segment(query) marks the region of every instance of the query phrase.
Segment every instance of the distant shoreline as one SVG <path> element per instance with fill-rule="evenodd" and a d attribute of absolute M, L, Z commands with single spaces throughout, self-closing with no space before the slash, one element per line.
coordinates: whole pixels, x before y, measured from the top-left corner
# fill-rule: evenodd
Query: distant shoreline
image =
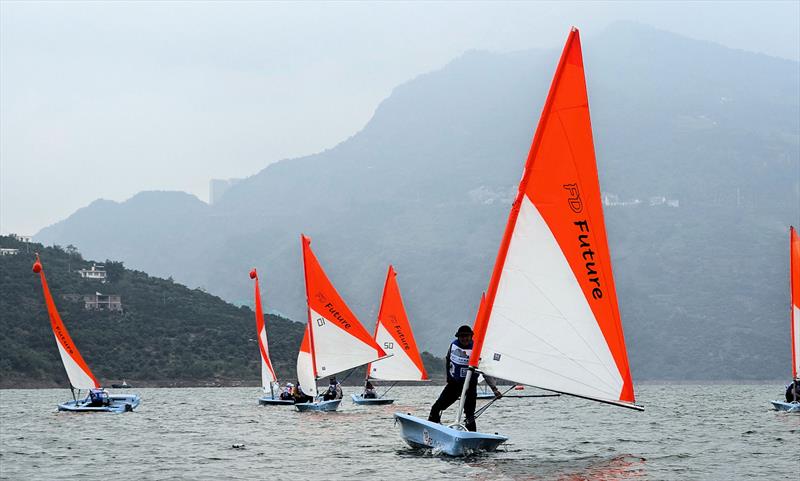
<path fill-rule="evenodd" d="M 259 382 L 237 380 L 189 381 L 160 380 L 142 381 L 130 380 L 131 387 L 126 389 L 151 388 L 209 388 L 234 387 L 261 388 Z M 646 380 L 634 381 L 634 385 L 735 385 L 784 385 L 789 382 L 788 379 L 768 380 Z M 68 389 L 68 387 L 54 383 L 31 383 L 31 385 L 22 385 L 6 380 L 0 380 L 0 390 Z M 435 379 L 428 382 L 399 382 L 396 386 L 440 386 L 444 384 L 444 379 Z M 361 382 L 352 382 L 348 379 L 343 385 L 347 387 L 355 387 L 362 386 Z M 374 381 L 378 385 L 390 384 L 388 382 Z M 295 382 L 292 380 L 282 380 L 281 386 L 288 382 Z M 103 387 L 111 389 L 111 383 Z M 507 383 L 499 383 L 503 385 L 511 385 Z"/>

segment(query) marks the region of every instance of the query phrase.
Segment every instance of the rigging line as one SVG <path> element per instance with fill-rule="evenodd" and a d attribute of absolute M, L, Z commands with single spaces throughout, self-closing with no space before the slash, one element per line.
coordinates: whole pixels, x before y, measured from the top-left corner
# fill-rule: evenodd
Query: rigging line
<path fill-rule="evenodd" d="M 384 393 L 379 396 L 379 398 L 383 398 L 396 384 L 397 386 L 398 381 L 395 381 Z"/>
<path fill-rule="evenodd" d="M 501 399 L 497 397 L 495 397 L 477 411 L 475 413 L 472 420 L 476 419 L 488 409 L 496 400 Z M 507 393 L 514 389 L 516 386 L 516 384 L 512 385 L 512 386 L 502 393 L 503 396 Z"/>

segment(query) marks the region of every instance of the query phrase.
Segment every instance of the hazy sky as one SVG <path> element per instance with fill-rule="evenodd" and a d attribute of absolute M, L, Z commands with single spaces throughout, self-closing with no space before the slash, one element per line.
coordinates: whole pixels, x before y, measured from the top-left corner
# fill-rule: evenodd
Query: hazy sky
<path fill-rule="evenodd" d="M 207 200 L 209 179 L 248 176 L 279 159 L 300 156 L 329 148 L 360 130 L 392 88 L 422 73 L 439 68 L 468 49 L 507 51 L 541 47 L 560 48 L 571 24 L 580 27 L 585 38 L 619 19 L 634 20 L 692 37 L 794 60 L 800 58 L 800 1 L 779 2 L 690 2 L 384 3 L 302 4 L 249 2 L 224 3 L 196 2 L 0 2 L 0 232 L 31 234 L 99 198 L 123 200 L 142 190 L 184 190 Z"/>

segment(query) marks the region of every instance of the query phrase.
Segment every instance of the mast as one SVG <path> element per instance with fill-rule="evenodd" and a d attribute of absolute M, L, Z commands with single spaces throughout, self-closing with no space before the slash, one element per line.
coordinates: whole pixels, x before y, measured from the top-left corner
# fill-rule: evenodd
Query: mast
<path fill-rule="evenodd" d="M 790 316 L 792 325 L 791 329 L 792 341 L 792 379 L 796 381 L 799 377 L 800 367 L 800 332 L 800 238 L 797 234 L 797 230 L 793 226 L 789 226 L 789 243 L 790 247 L 789 262 L 789 284 L 791 291 L 791 312 Z"/>

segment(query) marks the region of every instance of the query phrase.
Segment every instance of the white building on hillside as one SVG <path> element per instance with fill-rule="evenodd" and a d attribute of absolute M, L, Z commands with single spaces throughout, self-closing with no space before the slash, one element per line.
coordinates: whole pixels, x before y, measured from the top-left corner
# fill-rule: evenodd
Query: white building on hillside
<path fill-rule="evenodd" d="M 104 265 L 97 265 L 93 263 L 91 269 L 82 269 L 77 271 L 82 278 L 100 280 L 101 282 L 105 282 L 107 278 L 107 273 L 104 268 Z"/>

